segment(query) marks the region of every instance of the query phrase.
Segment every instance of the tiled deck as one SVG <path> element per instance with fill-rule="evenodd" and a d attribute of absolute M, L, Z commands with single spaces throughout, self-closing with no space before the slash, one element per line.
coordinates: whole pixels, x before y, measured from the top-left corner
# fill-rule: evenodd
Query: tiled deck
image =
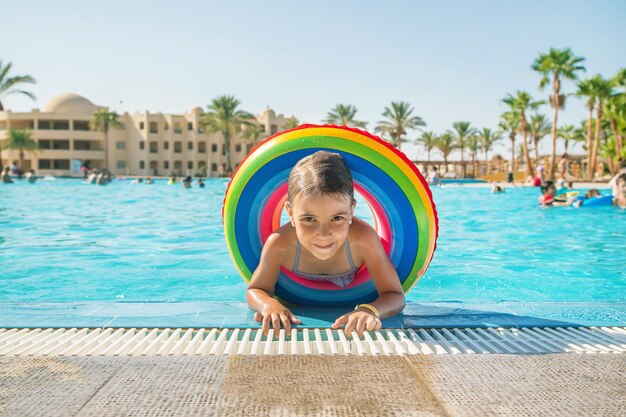
<path fill-rule="evenodd" d="M 344 356 L 190 357 L 0 357 L 0 416 L 6 416 L 243 416 L 551 416 L 626 416 L 626 356 L 612 354 L 598 355 L 557 354 L 553 355 L 464 355 Z"/>

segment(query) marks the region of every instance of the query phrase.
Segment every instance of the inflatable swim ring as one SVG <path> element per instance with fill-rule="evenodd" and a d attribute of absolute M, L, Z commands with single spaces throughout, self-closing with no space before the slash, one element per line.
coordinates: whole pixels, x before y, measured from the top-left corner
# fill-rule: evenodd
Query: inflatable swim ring
<path fill-rule="evenodd" d="M 397 271 L 404 291 L 408 292 L 426 270 L 435 251 L 438 232 L 438 218 L 430 189 L 416 167 L 404 154 L 376 136 L 357 129 L 330 125 L 303 125 L 297 128 L 279 133 L 261 142 L 237 167 L 226 190 L 222 215 L 227 246 L 236 267 L 245 281 L 249 281 L 258 264 L 264 242 L 272 232 L 280 227 L 280 219 L 287 196 L 287 182 L 290 171 L 301 158 L 320 150 L 341 153 L 353 176 L 355 191 L 365 199 L 373 214 L 376 228 L 384 248 Z M 339 288 L 331 283 L 303 279 L 282 268 L 275 287 L 276 296 L 287 302 L 303 305 L 330 306 L 345 306 L 375 300 L 378 295 L 366 268 L 362 267 L 352 282 L 346 288 Z"/>
<path fill-rule="evenodd" d="M 613 196 L 603 196 L 599 197 L 594 197 L 586 199 L 587 198 L 582 197 L 582 203 L 579 207 L 604 207 L 613 205 Z"/>

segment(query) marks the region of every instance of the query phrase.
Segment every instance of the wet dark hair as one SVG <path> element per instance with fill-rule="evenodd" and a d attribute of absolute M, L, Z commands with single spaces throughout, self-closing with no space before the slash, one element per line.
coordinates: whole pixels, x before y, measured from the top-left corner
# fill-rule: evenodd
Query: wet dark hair
<path fill-rule="evenodd" d="M 589 189 L 585 194 L 585 198 L 587 199 L 598 196 L 601 196 L 601 194 L 599 190 L 597 189 Z"/>
<path fill-rule="evenodd" d="M 542 194 L 547 192 L 547 191 L 551 186 L 555 186 L 554 182 L 550 180 L 549 180 L 545 182 L 544 183 L 541 187 L 541 190 Z"/>
<path fill-rule="evenodd" d="M 626 173 L 624 174 L 622 174 L 617 177 L 616 182 L 617 183 L 621 181 L 625 183 L 626 183 Z"/>
<path fill-rule="evenodd" d="M 288 180 L 288 200 L 291 204 L 298 195 L 305 196 L 326 194 L 335 195 L 340 195 L 348 197 L 350 201 L 354 200 L 354 188 L 352 175 L 343 158 L 340 154 L 323 151 L 319 151 L 300 160 L 290 172 Z"/>

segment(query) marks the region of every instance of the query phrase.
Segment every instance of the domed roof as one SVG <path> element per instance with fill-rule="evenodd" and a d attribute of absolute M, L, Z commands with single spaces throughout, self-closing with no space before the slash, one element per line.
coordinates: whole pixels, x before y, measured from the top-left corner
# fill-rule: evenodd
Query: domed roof
<path fill-rule="evenodd" d="M 81 96 L 71 93 L 67 93 L 55 97 L 47 103 L 44 109 L 44 112 L 57 113 L 67 113 L 89 115 L 93 114 L 99 108 L 87 99 Z"/>
<path fill-rule="evenodd" d="M 276 114 L 275 113 L 268 105 L 264 110 L 261 115 L 263 117 L 276 118 Z"/>

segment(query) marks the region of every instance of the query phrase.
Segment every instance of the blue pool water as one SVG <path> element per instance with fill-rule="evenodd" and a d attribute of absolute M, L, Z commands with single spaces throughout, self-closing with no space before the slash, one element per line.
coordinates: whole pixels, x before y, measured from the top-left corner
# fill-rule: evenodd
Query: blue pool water
<path fill-rule="evenodd" d="M 0 184 L 0 326 L 141 325 L 177 325 L 181 326 L 243 324 L 251 321 L 244 295 L 246 287 L 230 260 L 224 241 L 220 212 L 227 180 L 208 180 L 206 188 L 183 189 L 181 185 L 169 186 L 162 182 L 151 185 L 117 181 L 105 187 L 85 184 L 76 180 L 55 180 L 29 184 L 24 181 L 9 185 Z M 439 245 L 429 270 L 408 295 L 409 306 L 399 324 L 447 325 L 501 323 L 570 323 L 602 325 L 623 325 L 626 321 L 626 211 L 610 207 L 590 209 L 552 208 L 542 209 L 537 206 L 537 188 L 512 188 L 502 195 L 492 195 L 487 188 L 449 186 L 432 190 L 440 218 Z M 361 217 L 372 218 L 362 202 L 357 209 Z M 313 319 L 318 324 L 331 318 L 333 311 Z"/>

